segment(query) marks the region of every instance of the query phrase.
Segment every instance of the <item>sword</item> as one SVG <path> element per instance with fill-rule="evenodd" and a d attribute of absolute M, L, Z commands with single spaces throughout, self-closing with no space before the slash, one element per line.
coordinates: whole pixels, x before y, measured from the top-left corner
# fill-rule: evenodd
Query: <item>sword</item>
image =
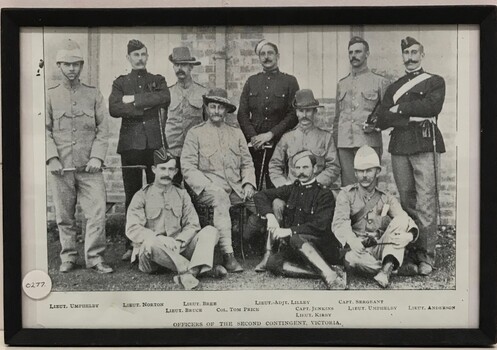
<path fill-rule="evenodd" d="M 268 142 L 263 145 L 263 155 L 261 167 L 261 175 L 259 181 L 257 190 L 259 191 L 262 190 L 262 186 L 264 175 L 264 167 L 265 161 L 267 154 L 267 149 L 269 149 L 273 147 L 273 145 L 272 144 Z M 248 146 L 249 148 L 253 147 L 252 143 L 250 142 L 249 141 Z"/>
<path fill-rule="evenodd" d="M 435 187 L 437 218 L 437 226 L 441 225 L 440 224 L 441 211 L 440 204 L 439 196 L 438 181 L 438 166 L 437 151 L 436 134 L 436 130 L 435 126 L 436 120 L 431 122 L 432 130 L 432 136 L 434 163 L 435 186 Z"/>

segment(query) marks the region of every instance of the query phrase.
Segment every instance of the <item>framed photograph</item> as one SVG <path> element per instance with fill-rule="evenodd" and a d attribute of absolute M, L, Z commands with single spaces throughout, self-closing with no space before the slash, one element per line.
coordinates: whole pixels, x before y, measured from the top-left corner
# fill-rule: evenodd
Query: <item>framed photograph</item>
<path fill-rule="evenodd" d="M 446 7 L 371 7 L 100 9 L 2 9 L 2 96 L 4 168 L 4 267 L 5 342 L 10 345 L 292 345 L 485 346 L 496 342 L 496 239 L 493 229 L 497 217 L 495 175 L 497 88 L 497 33 L 496 8 L 491 6 Z"/>

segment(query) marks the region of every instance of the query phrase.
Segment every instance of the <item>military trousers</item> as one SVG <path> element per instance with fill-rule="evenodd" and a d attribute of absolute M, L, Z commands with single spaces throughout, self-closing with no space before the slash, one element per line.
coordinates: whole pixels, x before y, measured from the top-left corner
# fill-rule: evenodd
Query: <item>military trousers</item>
<path fill-rule="evenodd" d="M 414 246 L 416 259 L 415 263 L 425 262 L 433 266 L 435 262 L 435 250 L 437 234 L 437 203 L 436 182 L 434 156 L 432 152 L 406 156 L 402 155 L 392 155 L 392 166 L 394 178 L 399 192 L 401 204 L 403 208 L 414 220 L 418 226 L 419 230 L 419 237 Z"/>
<path fill-rule="evenodd" d="M 147 183 L 152 183 L 154 180 L 154 174 L 151 169 L 153 162 L 153 154 L 154 150 L 150 150 L 130 150 L 121 152 L 121 162 L 122 166 L 142 165 L 146 166 L 146 179 Z M 125 208 L 126 212 L 133 197 L 136 192 L 143 187 L 143 171 L 140 169 L 122 169 L 122 173 L 125 196 Z M 126 242 L 126 249 L 132 249 L 131 242 L 124 234 Z"/>
<path fill-rule="evenodd" d="M 103 255 L 106 245 L 105 228 L 106 194 L 103 176 L 102 172 L 93 173 L 81 172 L 65 172 L 64 175 L 59 175 L 49 174 L 49 178 L 59 233 L 61 248 L 60 256 L 62 263 L 67 262 L 71 262 L 76 263 L 78 255 L 76 247 L 76 220 L 75 216 L 77 200 L 79 200 L 83 213 L 86 219 L 86 226 L 84 242 L 84 251 L 86 267 L 90 268 L 103 261 Z"/>
<path fill-rule="evenodd" d="M 223 254 L 229 253 L 233 253 L 232 240 L 232 228 L 230 212 L 230 206 L 244 203 L 248 210 L 255 214 L 255 205 L 252 199 L 244 202 L 242 198 L 235 192 L 228 193 L 222 189 L 211 186 L 203 190 L 198 197 L 198 203 L 208 205 L 213 207 L 213 224 L 219 231 L 220 238 L 219 239 L 219 245 L 220 249 Z"/>
<path fill-rule="evenodd" d="M 179 250 L 172 250 L 166 247 L 163 242 L 165 236 L 159 235 L 145 240 L 141 245 L 138 252 L 139 270 L 146 273 L 151 273 L 157 270 L 159 265 L 167 268 L 179 274 L 187 273 L 191 269 L 195 267 L 200 267 L 199 273 L 203 273 L 213 268 L 214 249 L 219 239 L 219 234 L 217 229 L 212 226 L 207 226 L 198 232 L 188 245 Z"/>
<path fill-rule="evenodd" d="M 396 269 L 402 265 L 404 258 L 405 247 L 391 244 L 393 235 L 398 232 L 406 232 L 411 227 L 409 224 L 409 219 L 406 215 L 393 218 L 386 230 L 381 237 L 377 240 L 379 244 L 373 247 L 365 248 L 362 252 L 348 251 L 345 255 L 345 261 L 350 267 L 366 274 L 375 274 L 379 272 L 382 266 L 383 260 L 386 256 L 391 255 L 396 259 L 398 263 L 395 267 Z"/>
<path fill-rule="evenodd" d="M 341 168 L 341 183 L 343 187 L 353 184 L 357 182 L 355 175 L 354 164 L 354 158 L 357 151 L 360 147 L 352 147 L 350 148 L 338 148 L 338 156 Z M 382 147 L 371 147 L 376 151 L 381 161 L 382 151 Z"/>

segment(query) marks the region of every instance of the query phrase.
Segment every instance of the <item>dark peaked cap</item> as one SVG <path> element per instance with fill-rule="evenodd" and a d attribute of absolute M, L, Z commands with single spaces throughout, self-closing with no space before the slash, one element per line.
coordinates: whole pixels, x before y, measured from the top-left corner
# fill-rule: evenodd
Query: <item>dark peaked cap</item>
<path fill-rule="evenodd" d="M 361 43 L 365 46 L 367 51 L 369 51 L 369 45 L 367 41 L 362 38 L 358 36 L 355 36 L 350 39 L 348 46 L 349 47 L 357 43 Z"/>
<path fill-rule="evenodd" d="M 128 54 L 134 51 L 142 49 L 142 48 L 146 46 L 140 41 L 136 39 L 133 39 L 129 41 L 127 45 L 127 50 Z"/>
<path fill-rule="evenodd" d="M 416 45 L 421 45 L 421 43 L 417 41 L 417 40 L 409 36 L 404 39 L 401 40 L 401 47 L 402 51 L 407 48 L 408 48 L 413 45 L 418 44 Z"/>

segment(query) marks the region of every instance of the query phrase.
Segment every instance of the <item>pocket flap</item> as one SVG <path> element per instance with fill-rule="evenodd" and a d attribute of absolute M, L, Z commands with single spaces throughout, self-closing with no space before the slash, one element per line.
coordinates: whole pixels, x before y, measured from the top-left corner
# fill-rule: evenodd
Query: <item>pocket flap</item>
<path fill-rule="evenodd" d="M 371 101 L 376 101 L 378 98 L 378 93 L 373 91 L 371 92 L 363 92 L 361 93 L 364 98 Z"/>
<path fill-rule="evenodd" d="M 163 208 L 157 207 L 146 207 L 146 209 L 145 210 L 147 219 L 154 219 L 158 218 L 161 213 L 162 209 Z"/>

